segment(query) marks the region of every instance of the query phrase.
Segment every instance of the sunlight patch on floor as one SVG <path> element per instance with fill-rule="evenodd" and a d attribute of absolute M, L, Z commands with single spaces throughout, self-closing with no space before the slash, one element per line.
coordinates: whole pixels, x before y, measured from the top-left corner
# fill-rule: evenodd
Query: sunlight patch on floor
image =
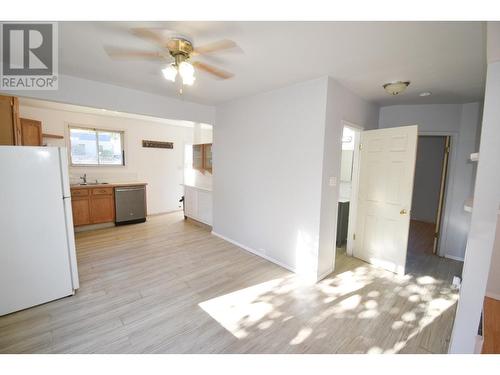
<path fill-rule="evenodd" d="M 246 327 L 258 324 L 260 329 L 266 329 L 270 327 L 272 323 L 267 322 L 258 322 L 269 314 L 273 313 L 275 306 L 280 304 L 279 300 L 272 299 L 269 293 L 275 293 L 275 289 L 280 290 L 279 286 L 284 279 L 278 278 L 218 297 L 199 303 L 199 306 L 222 326 L 237 338 L 245 338 L 248 334 Z"/>
<path fill-rule="evenodd" d="M 336 332 L 324 332 L 325 324 L 344 319 L 346 324 L 363 325 L 373 325 L 375 333 L 378 325 L 390 337 L 387 341 L 384 335 L 376 340 L 365 332 L 353 332 L 353 347 L 364 346 L 363 353 L 396 353 L 402 351 L 414 339 L 456 303 L 459 294 L 445 283 L 430 276 L 396 275 L 385 270 L 367 265 L 363 265 L 331 276 L 315 284 L 311 284 L 296 275 L 292 275 L 275 279 L 239 290 L 199 303 L 200 307 L 235 337 L 239 339 L 250 339 L 265 332 L 272 335 L 279 335 L 282 328 L 294 332 L 285 341 L 293 347 L 308 345 L 313 341 L 323 338 L 332 339 Z M 400 302 L 396 305 L 386 303 L 396 296 Z M 318 306 L 322 306 L 316 313 L 308 315 L 310 311 L 314 311 Z"/>

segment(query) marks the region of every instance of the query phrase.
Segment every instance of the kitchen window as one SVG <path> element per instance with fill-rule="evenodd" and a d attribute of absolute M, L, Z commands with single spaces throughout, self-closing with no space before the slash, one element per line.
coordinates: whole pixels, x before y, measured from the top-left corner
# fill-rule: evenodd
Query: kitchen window
<path fill-rule="evenodd" d="M 124 131 L 113 131 L 101 129 L 96 129 L 70 126 L 69 130 L 70 134 L 71 166 L 121 166 L 125 165 L 123 143 Z"/>

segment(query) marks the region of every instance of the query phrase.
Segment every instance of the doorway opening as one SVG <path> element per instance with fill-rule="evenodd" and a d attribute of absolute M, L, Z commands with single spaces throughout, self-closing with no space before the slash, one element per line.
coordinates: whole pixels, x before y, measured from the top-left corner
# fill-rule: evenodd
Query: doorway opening
<path fill-rule="evenodd" d="M 404 274 L 406 269 L 413 273 L 425 272 L 439 258 L 446 196 L 449 158 L 451 146 L 451 135 L 418 135 L 416 126 L 366 131 L 344 124 L 343 132 L 337 227 L 336 256 L 353 256 L 370 263 L 397 273 Z"/>
<path fill-rule="evenodd" d="M 410 226 L 408 246 L 408 261 L 415 257 L 434 255 L 440 255 L 439 250 L 442 228 L 448 170 L 448 162 L 451 144 L 450 136 L 420 135 L 418 141 L 417 154 L 410 220 Z"/>
<path fill-rule="evenodd" d="M 358 170 L 357 166 L 359 162 L 359 149 L 361 129 L 352 124 L 343 123 L 342 144 L 341 163 L 339 183 L 339 195 L 337 221 L 336 252 L 336 256 L 343 256 L 347 255 L 352 256 L 353 237 L 354 233 L 358 183 Z"/>

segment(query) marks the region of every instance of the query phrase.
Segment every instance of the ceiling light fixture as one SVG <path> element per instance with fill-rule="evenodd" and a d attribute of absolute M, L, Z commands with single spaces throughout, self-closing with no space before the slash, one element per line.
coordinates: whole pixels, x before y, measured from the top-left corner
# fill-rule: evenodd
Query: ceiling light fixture
<path fill-rule="evenodd" d="M 186 61 L 182 61 L 184 62 L 181 62 L 178 68 L 179 73 L 182 78 L 183 82 L 183 84 L 191 86 L 194 82 L 195 81 L 194 72 L 194 68 L 192 64 Z"/>
<path fill-rule="evenodd" d="M 171 64 L 162 70 L 162 74 L 163 73 L 165 79 L 170 81 L 175 82 L 175 81 L 177 74 L 177 69 L 174 64 Z"/>
<path fill-rule="evenodd" d="M 181 77 L 183 84 L 191 86 L 195 80 L 194 72 L 194 68 L 192 64 L 186 61 L 182 61 L 180 64 L 172 63 L 162 70 L 163 75 L 165 79 L 170 81 L 175 82 L 178 72 Z"/>
<path fill-rule="evenodd" d="M 397 95 L 401 93 L 406 90 L 406 89 L 410 83 L 410 81 L 397 81 L 395 82 L 387 83 L 383 85 L 383 87 L 388 94 L 392 95 Z"/>
<path fill-rule="evenodd" d="M 426 97 L 432 95 L 432 93 L 430 92 L 423 92 L 418 95 L 421 97 Z"/>

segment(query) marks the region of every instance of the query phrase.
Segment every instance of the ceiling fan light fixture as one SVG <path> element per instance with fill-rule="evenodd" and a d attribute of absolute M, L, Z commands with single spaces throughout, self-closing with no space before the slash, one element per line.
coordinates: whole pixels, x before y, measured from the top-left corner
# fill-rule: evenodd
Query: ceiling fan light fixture
<path fill-rule="evenodd" d="M 393 95 L 397 95 L 405 91 L 408 86 L 409 86 L 410 82 L 411 81 L 395 81 L 397 82 L 392 82 L 384 84 L 383 87 L 388 94 Z"/>
<path fill-rule="evenodd" d="M 183 84 L 187 85 L 191 85 L 193 84 L 195 80 L 194 73 L 194 68 L 192 64 L 188 62 L 184 61 L 180 63 L 178 68 L 180 76 L 182 77 L 183 83 Z"/>
<path fill-rule="evenodd" d="M 189 76 L 187 77 L 183 77 L 182 80 L 184 85 L 192 86 L 193 85 L 196 78 L 193 76 Z"/>
<path fill-rule="evenodd" d="M 177 68 L 173 65 L 175 64 L 171 64 L 162 70 L 163 75 L 165 79 L 170 81 L 175 82 L 175 81 L 177 74 Z"/>

